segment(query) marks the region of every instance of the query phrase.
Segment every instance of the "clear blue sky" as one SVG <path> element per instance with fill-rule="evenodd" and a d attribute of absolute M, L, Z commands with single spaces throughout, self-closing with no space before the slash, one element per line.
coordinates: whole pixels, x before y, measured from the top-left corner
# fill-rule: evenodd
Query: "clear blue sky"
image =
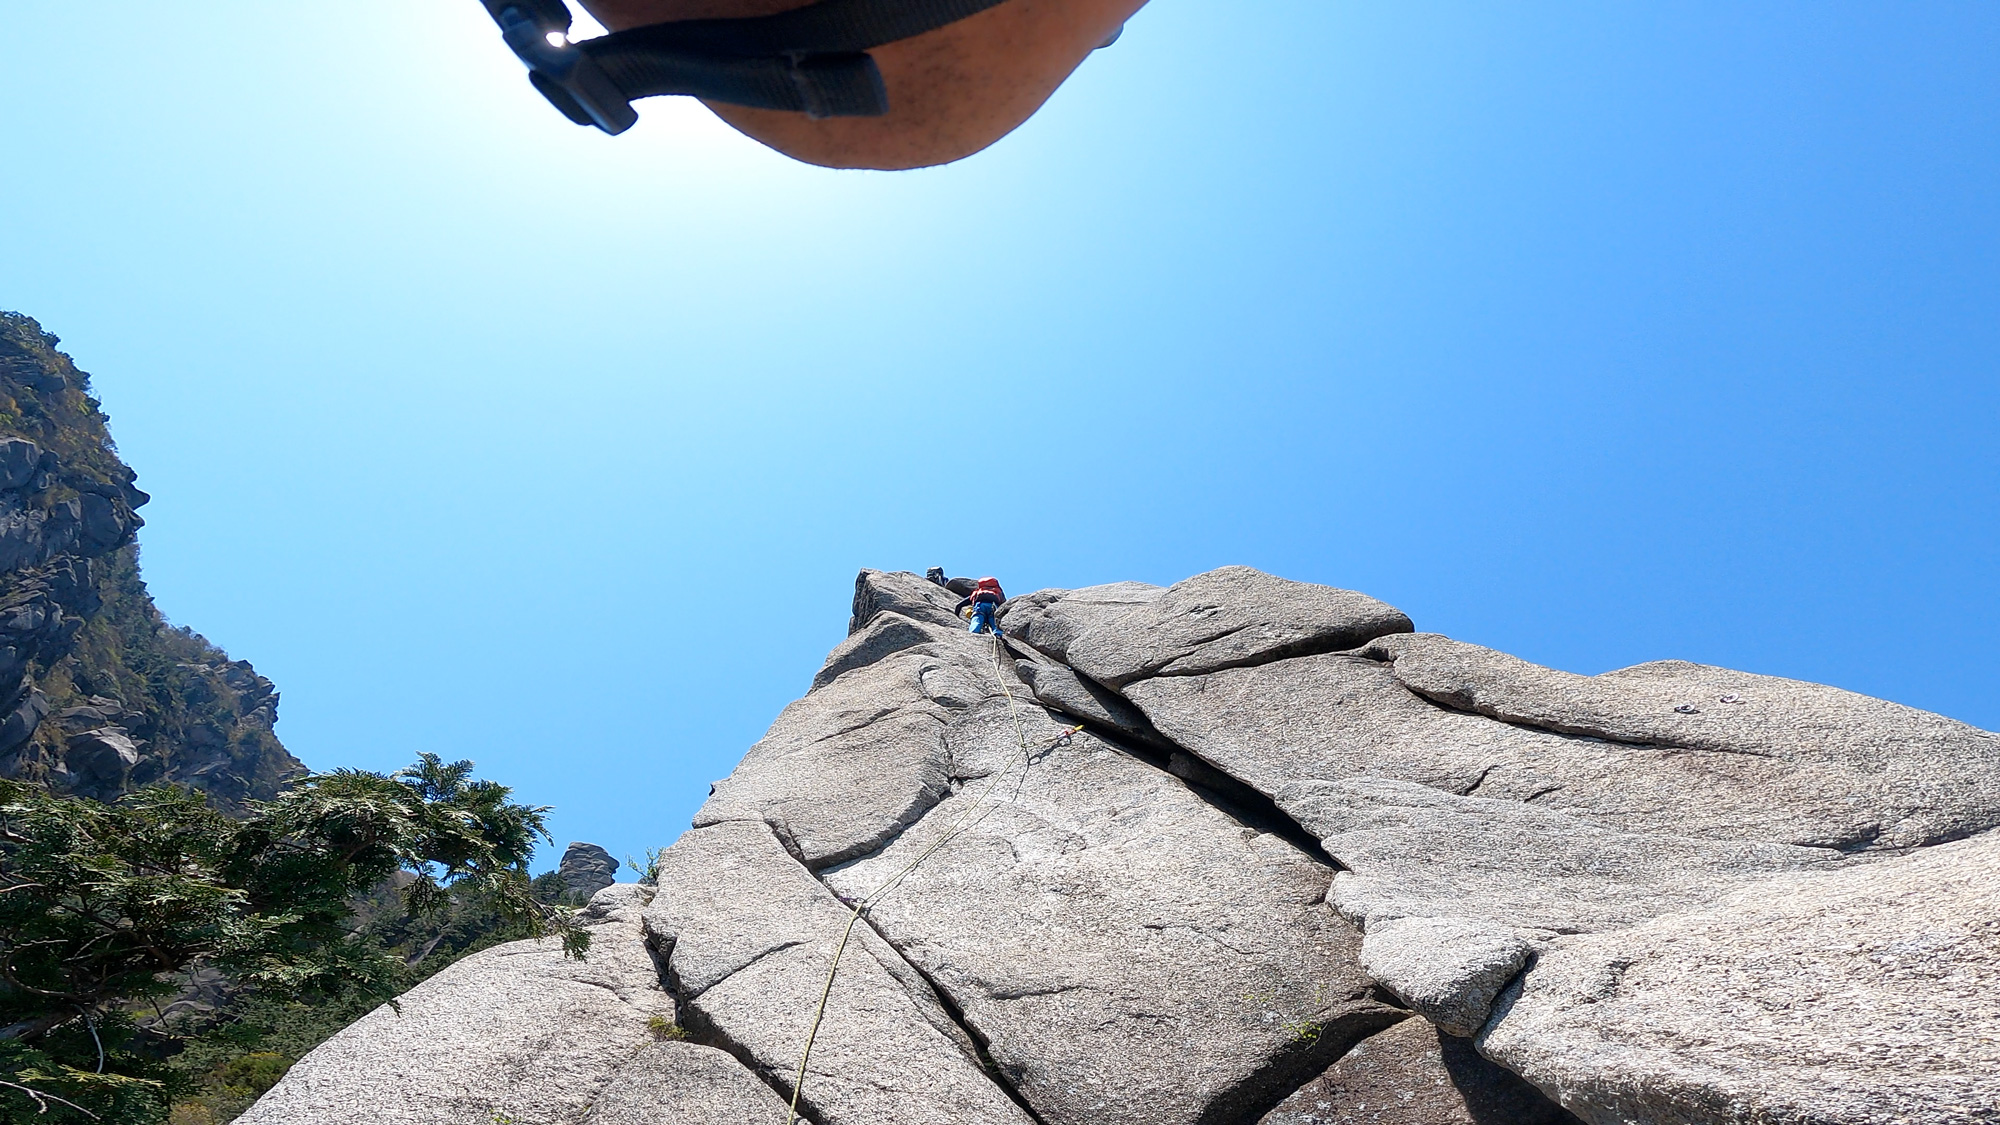
<path fill-rule="evenodd" d="M 1164 583 L 1227 562 L 1368 591 L 1406 609 L 1420 626 L 1584 673 L 1671 656 L 1832 683 L 2000 728 L 2000 66 L 2000 7 L 1990 3 L 1480 4 L 1156 0 L 1027 127 L 977 159 L 922 174 L 834 173 L 786 163 L 682 103 L 646 102 L 641 126 L 616 140 L 570 126 L 539 101 L 473 0 L 193 4 L 11 0 L 0 45 L 7 159 L 0 180 L 0 306 L 35 315 L 95 377 L 123 451 L 151 492 L 144 563 L 161 607 L 267 672 L 283 690 L 282 738 L 312 766 L 398 767 L 423 749 L 463 757 L 555 812 L 558 839 L 592 838 L 622 855 L 667 842 L 841 636 L 858 566 L 997 573 L 1012 592 L 1132 578 Z"/>

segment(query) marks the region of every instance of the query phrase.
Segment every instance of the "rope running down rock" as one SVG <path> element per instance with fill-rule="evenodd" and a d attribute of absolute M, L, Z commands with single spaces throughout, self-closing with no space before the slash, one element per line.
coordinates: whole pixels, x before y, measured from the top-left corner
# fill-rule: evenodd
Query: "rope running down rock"
<path fill-rule="evenodd" d="M 857 923 L 872 904 L 884 896 L 928 858 L 972 825 L 1011 770 L 1012 766 L 996 771 L 980 796 L 949 830 L 860 900 L 851 903 L 851 913 L 827 973 L 799 1063 L 786 1125 L 796 1125 L 805 1076 L 816 1037 L 822 1022 L 841 959 Z M 1018 703 L 1007 684 L 1000 656 L 1003 641 L 995 632 L 993 654 L 995 675 L 1006 697 L 1022 754 L 1023 773 L 1036 757 L 1029 751 Z M 1066 730 L 1051 743 L 1049 750 L 1066 743 L 1085 728 L 1080 724 Z"/>

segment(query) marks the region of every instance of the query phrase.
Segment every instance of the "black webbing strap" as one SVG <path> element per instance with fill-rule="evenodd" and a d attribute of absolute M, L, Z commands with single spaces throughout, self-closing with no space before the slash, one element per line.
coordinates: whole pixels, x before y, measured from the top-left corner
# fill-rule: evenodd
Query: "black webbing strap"
<path fill-rule="evenodd" d="M 657 95 L 687 95 L 749 107 L 802 112 L 814 117 L 881 115 L 889 108 L 881 76 L 867 50 L 937 29 L 995 6 L 1005 0 L 827 0 L 765 17 L 676 21 L 635 28 L 573 43 L 550 38 L 568 32 L 569 13 L 559 0 L 482 0 L 530 71 L 531 81 L 571 120 L 618 134 L 637 120 L 630 101 Z"/>

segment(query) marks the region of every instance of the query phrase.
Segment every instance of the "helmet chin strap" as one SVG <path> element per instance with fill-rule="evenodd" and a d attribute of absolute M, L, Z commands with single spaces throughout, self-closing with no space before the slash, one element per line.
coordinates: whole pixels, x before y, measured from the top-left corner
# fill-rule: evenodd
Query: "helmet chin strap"
<path fill-rule="evenodd" d="M 815 118 L 882 115 L 888 111 L 887 93 L 870 49 L 940 28 L 995 6 L 1004 0 L 823 0 L 798 9 L 764 17 L 688 20 L 648 25 L 580 41 L 567 38 L 573 18 L 564 0 L 481 0 L 509 45 L 529 69 L 531 82 L 570 120 L 618 135 L 637 122 L 634 100 L 651 96 L 682 95 L 756 108 L 801 112 Z"/>

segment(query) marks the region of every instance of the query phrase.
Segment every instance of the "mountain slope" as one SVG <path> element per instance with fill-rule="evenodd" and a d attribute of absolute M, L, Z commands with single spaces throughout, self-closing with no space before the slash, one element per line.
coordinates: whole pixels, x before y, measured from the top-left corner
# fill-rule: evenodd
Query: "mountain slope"
<path fill-rule="evenodd" d="M 137 474 L 121 461 L 89 381 L 32 318 L 0 312 L 0 776 L 35 781 L 57 790 L 106 800 L 140 785 L 171 781 L 204 790 L 221 808 L 236 809 L 246 800 L 268 798 L 304 768 L 273 735 L 278 695 L 269 681 L 189 629 L 170 625 L 156 608 L 141 577 L 135 534 L 143 522 L 135 512 L 149 497 L 133 485 Z"/>

